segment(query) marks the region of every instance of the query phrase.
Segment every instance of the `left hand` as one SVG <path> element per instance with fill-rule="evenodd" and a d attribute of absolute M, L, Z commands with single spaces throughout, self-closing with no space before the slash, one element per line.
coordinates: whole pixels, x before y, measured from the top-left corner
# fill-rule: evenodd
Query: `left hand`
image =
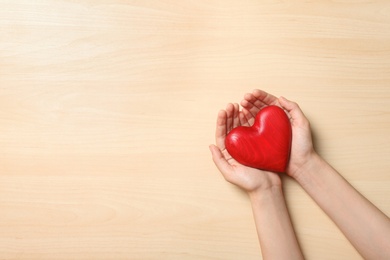
<path fill-rule="evenodd" d="M 250 123 L 242 111 L 239 111 L 239 104 L 227 104 L 226 110 L 221 110 L 218 115 L 216 130 L 216 145 L 210 145 L 213 161 L 224 177 L 229 182 L 236 185 L 249 193 L 255 193 L 258 191 L 276 186 L 280 187 L 282 183 L 279 174 L 245 166 L 237 162 L 228 152 L 225 147 L 225 139 L 228 133 L 237 126 L 250 126 Z"/>

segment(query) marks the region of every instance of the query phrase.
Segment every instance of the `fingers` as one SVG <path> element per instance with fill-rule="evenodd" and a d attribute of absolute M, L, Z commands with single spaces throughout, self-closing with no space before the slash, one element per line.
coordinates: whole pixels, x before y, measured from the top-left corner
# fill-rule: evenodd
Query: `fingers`
<path fill-rule="evenodd" d="M 233 106 L 233 128 L 234 128 L 238 126 L 240 126 L 239 113 L 239 105 L 236 103 L 234 103 Z"/>
<path fill-rule="evenodd" d="M 250 126 L 249 122 L 245 115 L 243 111 L 240 111 L 239 113 L 239 117 L 240 125 L 243 126 Z"/>
<path fill-rule="evenodd" d="M 215 136 L 216 140 L 216 144 L 221 150 L 225 149 L 225 140 L 227 133 L 227 112 L 224 110 L 220 110 L 217 117 L 216 131 Z"/>
<path fill-rule="evenodd" d="M 270 105 L 274 105 L 278 103 L 278 99 L 274 96 L 264 91 L 260 90 L 255 90 L 251 93 L 247 93 L 244 97 L 244 98 L 240 103 L 243 108 L 243 112 L 248 122 L 248 124 L 253 124 L 254 119 L 259 111 L 263 108 Z"/>
<path fill-rule="evenodd" d="M 246 100 L 256 107 L 260 109 L 265 106 L 272 105 L 273 105 L 277 102 L 277 98 L 274 96 L 264 91 L 256 89 L 252 93 L 248 93 L 244 96 L 244 100 Z M 246 103 L 242 104 L 244 106 L 245 104 Z"/>
<path fill-rule="evenodd" d="M 216 132 L 215 136 L 216 138 L 216 143 L 218 147 L 222 150 L 226 147 L 224 143 L 226 137 L 229 132 L 236 127 L 241 125 L 241 120 L 244 124 L 246 120 L 242 120 L 242 116 L 240 116 L 239 106 L 237 103 L 233 104 L 229 103 L 226 108 L 226 110 L 223 110 L 219 111 L 217 119 Z"/>
<path fill-rule="evenodd" d="M 229 103 L 226 108 L 226 116 L 227 114 L 226 123 L 227 130 L 226 134 L 232 130 L 233 129 L 233 125 L 234 109 L 234 105 L 230 103 Z"/>
<path fill-rule="evenodd" d="M 248 123 L 248 125 L 253 125 L 255 118 L 249 110 L 245 108 L 243 108 L 242 111 L 242 113 Z"/>
<path fill-rule="evenodd" d="M 250 113 L 252 117 L 255 117 L 259 110 L 266 106 L 267 105 L 260 100 L 258 100 L 251 94 L 249 93 L 244 96 L 244 100 L 241 101 L 241 103 L 242 107 L 246 109 Z"/>
<path fill-rule="evenodd" d="M 252 93 L 255 98 L 263 103 L 267 105 L 272 105 L 276 103 L 277 102 L 277 98 L 274 96 L 264 91 L 256 89 Z"/>
<path fill-rule="evenodd" d="M 252 105 L 257 108 L 260 109 L 266 106 L 273 105 L 275 105 L 278 101 L 278 99 L 274 96 L 264 91 L 256 89 L 251 93 L 249 93 L 245 94 L 244 99 L 244 103 L 240 104 L 244 107 L 246 107 L 246 105 Z M 245 100 L 250 103 L 249 104 L 245 102 Z"/>
<path fill-rule="evenodd" d="M 235 104 L 229 103 L 226 108 L 227 120 L 227 133 L 228 133 L 233 129 L 238 126 L 240 126 L 239 111 L 239 106 L 236 102 Z"/>

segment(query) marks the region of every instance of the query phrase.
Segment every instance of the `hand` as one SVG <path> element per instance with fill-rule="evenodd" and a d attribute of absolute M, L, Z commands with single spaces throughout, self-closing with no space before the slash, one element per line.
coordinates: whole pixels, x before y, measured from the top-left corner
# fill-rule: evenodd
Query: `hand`
<path fill-rule="evenodd" d="M 243 121 L 251 125 L 253 124 L 256 115 L 263 107 L 270 105 L 276 105 L 284 109 L 289 117 L 292 127 L 292 145 L 291 149 L 290 160 L 286 170 L 287 174 L 295 178 L 300 171 L 299 170 L 308 162 L 309 162 L 315 153 L 312 142 L 310 126 L 309 122 L 297 104 L 282 97 L 278 98 L 263 91 L 259 90 L 254 90 L 251 94 L 246 94 L 241 102 L 243 108 L 242 113 L 244 117 Z"/>
<path fill-rule="evenodd" d="M 238 104 L 228 104 L 226 110 L 221 110 L 218 115 L 216 130 L 216 142 L 217 146 L 213 145 L 210 145 L 210 149 L 212 154 L 213 160 L 217 167 L 228 182 L 235 184 L 249 193 L 254 193 L 257 191 L 275 186 L 281 186 L 281 180 L 279 175 L 275 173 L 260 170 L 242 165 L 232 158 L 225 147 L 225 139 L 228 133 L 234 128 L 241 125 L 245 126 L 249 126 L 249 122 L 245 118 L 244 114 L 240 112 Z"/>
<path fill-rule="evenodd" d="M 226 180 L 238 186 L 247 191 L 251 200 L 252 208 L 262 253 L 264 259 L 303 259 L 301 251 L 295 235 L 283 194 L 281 178 L 279 174 L 261 170 L 245 166 L 239 163 L 230 156 L 225 147 L 225 139 L 228 133 L 234 128 L 238 126 L 249 126 L 253 119 L 245 116 L 243 111 L 239 111 L 239 104 L 228 104 L 226 110 L 222 110 L 218 113 L 216 132 L 216 142 L 217 146 L 210 144 L 210 148 L 214 162 Z"/>

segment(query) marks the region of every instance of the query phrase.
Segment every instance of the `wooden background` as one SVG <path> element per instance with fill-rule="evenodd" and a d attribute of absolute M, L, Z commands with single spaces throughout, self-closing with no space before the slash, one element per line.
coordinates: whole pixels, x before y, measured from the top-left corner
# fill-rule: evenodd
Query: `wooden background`
<path fill-rule="evenodd" d="M 297 101 L 311 121 L 317 150 L 361 192 L 389 216 L 390 210 L 390 1 L 311 1 L 153 0 L 138 1 L 124 0 L 36 0 L 0 0 L 0 259 L 260 259 L 261 255 L 249 201 L 245 193 L 225 181 L 212 163 L 207 145 L 214 142 L 214 129 L 217 112 L 229 102 L 239 102 L 245 93 L 257 88 Z M 285 192 L 298 237 L 307 259 L 362 259 L 335 226 L 293 180 L 285 178 Z"/>

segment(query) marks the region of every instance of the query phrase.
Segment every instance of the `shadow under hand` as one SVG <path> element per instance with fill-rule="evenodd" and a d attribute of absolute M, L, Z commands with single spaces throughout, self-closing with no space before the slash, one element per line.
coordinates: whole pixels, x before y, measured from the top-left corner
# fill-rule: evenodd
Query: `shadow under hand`
<path fill-rule="evenodd" d="M 320 137 L 319 136 L 319 131 L 318 127 L 315 123 L 315 120 L 312 120 L 308 115 L 307 117 L 310 123 L 311 133 L 313 145 L 314 150 L 318 152 L 319 151 L 321 151 L 321 147 L 323 147 L 322 145 L 322 141 Z"/>

